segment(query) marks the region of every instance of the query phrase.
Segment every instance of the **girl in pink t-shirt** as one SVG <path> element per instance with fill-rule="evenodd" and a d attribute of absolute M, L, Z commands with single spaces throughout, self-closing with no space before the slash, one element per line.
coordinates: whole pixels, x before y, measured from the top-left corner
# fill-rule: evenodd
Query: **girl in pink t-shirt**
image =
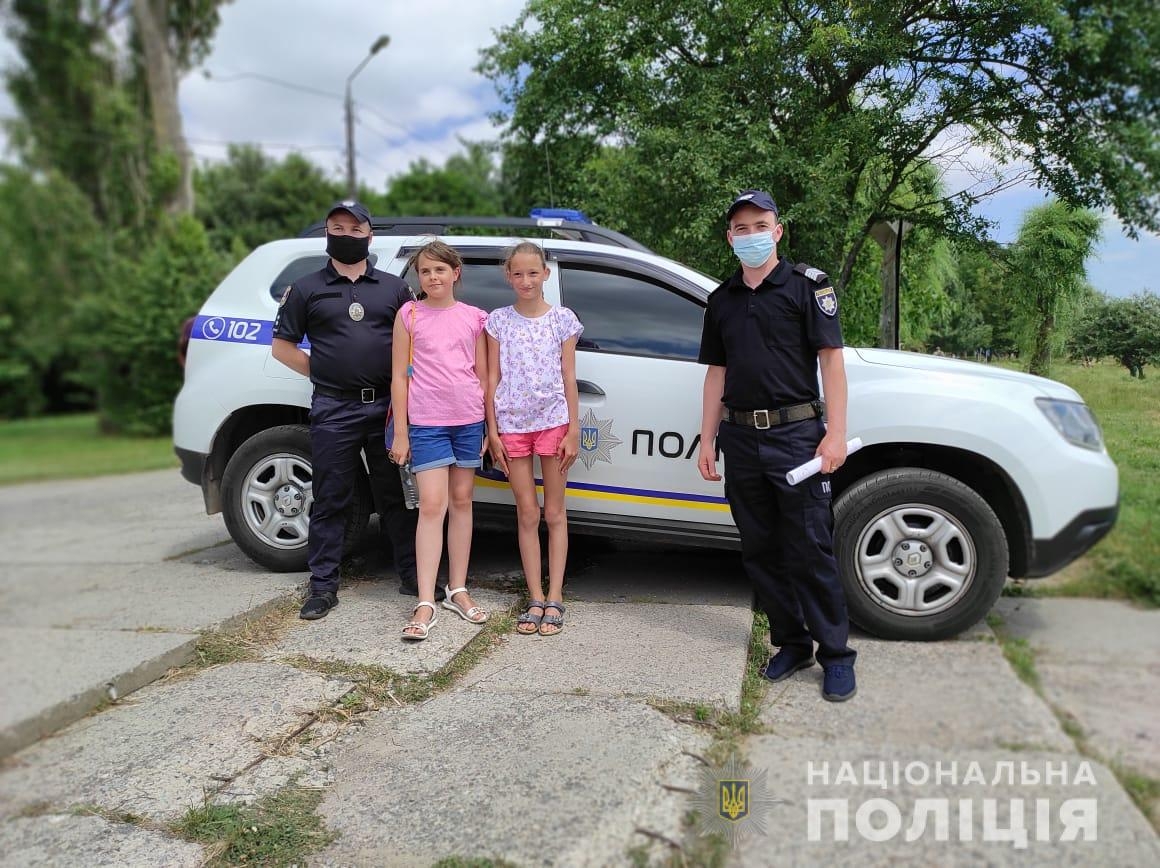
<path fill-rule="evenodd" d="M 540 246 L 526 240 L 514 246 L 505 260 L 505 273 L 517 297 L 514 305 L 493 311 L 487 319 L 488 375 L 487 403 L 489 446 L 494 462 L 507 474 L 516 501 L 519 545 L 530 601 L 516 623 L 520 634 L 554 635 L 562 630 L 565 618 L 562 593 L 568 545 L 565 493 L 568 472 L 579 452 L 578 394 L 575 367 L 575 348 L 583 328 L 573 311 L 547 303 L 542 287 L 550 272 Z M 548 529 L 549 590 L 545 599 L 543 592 L 539 534 L 540 513 L 533 468 L 534 455 L 540 458 L 544 491 L 544 516 Z"/>
<path fill-rule="evenodd" d="M 455 249 L 436 239 L 420 248 L 410 260 L 427 298 L 406 303 L 396 316 L 393 335 L 392 380 L 393 437 L 389 457 L 399 464 L 411 462 L 419 493 L 419 516 L 416 537 L 419 600 L 402 632 L 405 639 L 424 640 L 436 619 L 435 594 L 437 572 L 442 555 L 444 519 L 449 513 L 447 535 L 449 578 L 445 608 L 476 625 L 488 620 L 488 613 L 476 605 L 465 588 L 472 534 L 474 477 L 485 449 L 483 383 L 486 379 L 485 311 L 455 300 L 454 289 L 460 280 L 462 261 Z"/>

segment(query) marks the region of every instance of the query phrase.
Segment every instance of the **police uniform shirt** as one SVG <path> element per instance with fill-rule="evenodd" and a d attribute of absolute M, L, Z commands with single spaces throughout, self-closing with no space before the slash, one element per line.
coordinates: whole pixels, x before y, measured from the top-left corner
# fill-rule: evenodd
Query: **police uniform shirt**
<path fill-rule="evenodd" d="M 327 388 L 345 391 L 367 388 L 386 389 L 390 384 L 393 326 L 396 313 L 411 296 L 407 285 L 402 279 L 371 267 L 353 283 L 335 270 L 331 261 L 325 267 L 298 280 L 288 288 L 281 301 L 273 332 L 274 337 L 298 343 L 306 336 L 310 343 L 310 373 L 313 384 Z M 354 320 L 349 313 L 356 301 L 364 312 L 361 320 Z"/>
<path fill-rule="evenodd" d="M 732 410 L 746 411 L 778 408 L 818 400 L 817 357 L 818 349 L 843 346 L 835 292 L 824 272 L 782 260 L 754 291 L 743 282 L 740 268 L 710 295 L 707 306 L 698 361 L 705 365 L 724 366 L 726 370 L 722 403 Z"/>

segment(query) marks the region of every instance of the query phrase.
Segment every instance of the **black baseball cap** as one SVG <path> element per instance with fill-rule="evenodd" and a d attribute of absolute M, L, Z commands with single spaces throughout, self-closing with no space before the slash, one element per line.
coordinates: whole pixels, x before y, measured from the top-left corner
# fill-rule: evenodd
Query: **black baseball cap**
<path fill-rule="evenodd" d="M 733 214 L 742 206 L 751 205 L 763 210 L 778 213 L 777 205 L 771 195 L 767 191 L 750 189 L 741 191 L 726 212 L 726 221 L 730 220 Z"/>
<path fill-rule="evenodd" d="M 361 223 L 371 223 L 371 217 L 370 213 L 365 206 L 354 200 L 344 200 L 336 203 L 327 211 L 326 220 L 335 212 L 340 210 L 344 210 L 350 213 Z"/>

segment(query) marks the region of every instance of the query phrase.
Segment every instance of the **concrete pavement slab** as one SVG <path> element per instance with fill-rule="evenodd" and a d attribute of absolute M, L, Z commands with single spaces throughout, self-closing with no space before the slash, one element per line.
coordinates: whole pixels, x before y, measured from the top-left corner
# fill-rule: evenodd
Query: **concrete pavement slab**
<path fill-rule="evenodd" d="M 229 538 L 220 515 L 206 516 L 200 489 L 184 480 L 175 469 L 120 476 L 32 484 L 7 487 L 0 508 L 0 546 L 8 563 L 130 563 L 159 560 L 221 543 Z"/>
<path fill-rule="evenodd" d="M 5 626 L 0 629 L 0 668 L 4 673 L 4 700 L 0 707 L 0 757 L 7 756 L 87 714 L 104 701 L 125 695 L 149 683 L 188 660 L 199 636 L 186 633 L 141 633 L 126 631 L 58 630 Z"/>
<path fill-rule="evenodd" d="M 817 665 L 767 688 L 762 707 L 762 720 L 773 732 L 784 735 L 803 733 L 840 740 L 854 736 L 861 742 L 896 745 L 929 745 L 950 748 L 994 748 L 1011 744 L 1070 753 L 1076 749 L 1052 712 L 1035 693 L 1020 682 L 994 641 L 893 642 L 862 637 L 850 643 L 859 652 L 855 667 L 859 693 L 845 703 L 829 703 L 821 697 L 822 668 Z"/>
<path fill-rule="evenodd" d="M 517 692 L 524 691 L 566 693 L 577 689 L 599 695 L 653 697 L 707 702 L 733 709 L 738 708 L 753 613 L 746 607 L 700 605 L 596 603 L 567 601 L 566 626 L 559 635 L 546 637 L 510 635 L 503 646 L 474 668 L 462 683 L 486 692 Z"/>
<path fill-rule="evenodd" d="M 1160 780 L 1160 664 L 1145 666 L 1112 666 L 1102 663 L 1085 664 L 1036 662 L 1043 696 L 1051 705 L 1074 718 L 1082 731 L 1085 742 L 1103 759 L 1117 763 Z"/>
<path fill-rule="evenodd" d="M 728 863 L 733 866 L 899 866 L 1082 866 L 1101 865 L 1143 866 L 1160 864 L 1160 844 L 1155 833 L 1106 768 L 1081 756 L 972 749 L 947 750 L 916 745 L 882 745 L 851 738 L 837 743 L 828 739 L 766 735 L 747 740 L 747 759 L 756 771 L 766 771 L 769 795 L 784 800 L 765 811 L 765 834 L 747 837 Z M 1061 806 L 1070 799 L 1094 800 L 1096 840 L 1062 840 Z M 929 782 L 915 785 L 904 780 L 887 788 L 865 784 L 864 766 L 898 761 L 904 769 L 911 763 L 913 780 L 922 780 L 922 768 L 929 774 Z M 836 840 L 834 815 L 827 810 L 811 841 L 809 822 L 810 801 L 834 798 L 847 805 L 846 840 Z M 1010 830 L 1012 810 L 1022 814 L 1027 835 L 1026 848 L 1017 849 L 1010 841 L 997 840 L 993 829 Z M 934 814 L 915 807 L 920 798 L 943 805 L 950 819 L 944 840 L 937 840 Z M 1021 761 L 1040 772 L 1039 784 L 1023 787 L 1019 778 Z M 1067 784 L 1045 783 L 1046 766 L 1058 770 L 1067 761 Z M 957 761 L 955 782 L 934 780 L 937 762 L 946 767 Z M 1017 768 L 1014 786 L 1004 777 L 993 787 L 991 781 L 1007 761 Z M 859 785 L 836 782 L 842 763 L 850 762 Z M 972 763 L 978 763 L 987 783 L 963 783 Z M 1080 764 L 1088 761 L 1096 783 L 1075 783 Z M 971 840 L 962 832 L 962 799 L 970 803 L 966 825 Z M 891 834 L 891 814 L 896 810 L 902 821 L 898 831 Z M 1045 824 L 1040 822 L 1038 800 L 1047 800 Z M 906 834 L 918 816 L 923 826 L 914 826 L 913 841 Z M 893 806 L 878 803 L 870 810 L 862 806 L 875 798 Z M 827 779 L 821 777 L 820 761 L 828 761 Z M 994 822 L 985 822 L 984 811 L 993 811 Z M 813 760 L 815 777 L 810 780 L 808 762 Z M 869 838 L 879 829 L 882 841 Z M 983 800 L 995 800 L 989 809 Z"/>
<path fill-rule="evenodd" d="M 1000 597 L 993 610 L 1003 618 L 1002 630 L 1008 636 L 1027 639 L 1030 645 L 1043 653 L 1045 659 L 1083 663 L 1106 661 L 1121 665 L 1136 663 L 1160 663 L 1160 609 L 1140 609 L 1121 600 L 1008 597 Z"/>
<path fill-rule="evenodd" d="M 11 816 L 29 805 L 47 803 L 58 810 L 76 804 L 93 804 L 112 811 L 126 811 L 157 820 L 174 820 L 265 755 L 265 741 L 290 734 L 305 721 L 307 713 L 333 702 L 348 689 L 350 683 L 271 663 L 240 663 L 209 668 L 190 677 L 170 680 L 138 691 L 131 699 L 100 714 L 78 722 L 56 735 L 8 759 L 0 776 L 0 816 Z"/>
<path fill-rule="evenodd" d="M 301 655 L 317 660 L 381 666 L 402 673 L 427 673 L 439 671 L 482 629 L 439 605 L 437 621 L 426 641 L 414 642 L 402 638 L 401 631 L 417 601 L 415 597 L 400 595 L 395 581 L 352 582 L 340 589 L 338 606 L 323 619 L 315 622 L 296 621 L 269 653 L 271 658 Z M 496 614 L 506 610 L 516 599 L 514 594 L 473 587 L 468 585 L 476 604 Z"/>
<path fill-rule="evenodd" d="M 243 615 L 250 616 L 298 591 L 302 575 L 267 573 L 256 568 L 249 572 L 226 572 L 177 561 L 159 563 L 107 564 L 81 569 L 73 565 L 52 564 L 14 565 L 0 583 L 0 626 L 74 627 L 109 631 L 151 629 L 190 631 L 221 628 Z"/>
<path fill-rule="evenodd" d="M 1154 778 L 1160 778 L 1160 610 L 1140 609 L 1120 600 L 1001 598 L 995 608 L 1004 621 L 999 629 L 1007 636 L 1025 639 L 1033 651 L 1044 697 L 1060 711 L 1075 718 L 1088 744 L 1106 760 L 1119 762 Z"/>
<path fill-rule="evenodd" d="M 206 855 L 201 846 L 172 838 L 158 832 L 142 829 L 129 824 L 110 822 L 96 816 L 47 815 L 31 818 L 19 818 L 0 823 L 0 864 L 9 868 L 41 868 L 45 866 L 98 866 L 146 868 L 198 868 L 205 863 Z"/>
<path fill-rule="evenodd" d="M 628 863 L 627 848 L 649 842 L 633 830 L 640 826 L 679 840 L 686 798 L 662 787 L 695 785 L 696 762 L 681 752 L 702 750 L 705 737 L 638 702 L 607 697 L 547 695 L 533 692 L 517 696 L 458 690 L 443 694 L 422 705 L 376 713 L 361 736 L 336 752 L 336 783 L 319 808 L 329 828 L 339 833 L 338 841 L 311 861 L 323 865 L 424 865 L 455 855 L 509 860 L 519 865 L 608 866 Z"/>

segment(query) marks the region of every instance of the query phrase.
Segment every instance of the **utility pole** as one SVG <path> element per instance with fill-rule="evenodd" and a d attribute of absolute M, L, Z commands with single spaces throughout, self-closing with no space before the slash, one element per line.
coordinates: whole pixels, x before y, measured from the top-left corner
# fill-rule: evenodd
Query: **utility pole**
<path fill-rule="evenodd" d="M 357 198 L 357 182 L 355 160 L 354 121 L 352 90 L 351 86 L 354 79 L 377 53 L 386 47 L 390 41 L 389 35 L 383 34 L 372 45 L 368 54 L 351 73 L 346 80 L 344 103 L 346 136 L 347 176 L 347 191 L 349 198 L 353 199 Z"/>

